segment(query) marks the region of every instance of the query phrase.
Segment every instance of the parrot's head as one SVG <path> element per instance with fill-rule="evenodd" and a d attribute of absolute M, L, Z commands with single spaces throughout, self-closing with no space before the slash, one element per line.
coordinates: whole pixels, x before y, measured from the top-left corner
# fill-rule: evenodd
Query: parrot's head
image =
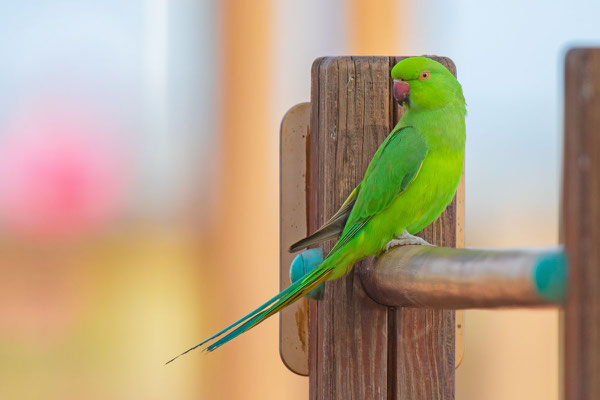
<path fill-rule="evenodd" d="M 396 64 L 391 71 L 391 75 L 394 81 L 393 88 L 393 94 L 395 99 L 400 103 L 406 104 L 409 108 L 428 109 L 434 109 L 444 107 L 450 104 L 455 103 L 464 104 L 464 99 L 461 86 L 448 69 L 438 62 L 425 57 L 412 57 L 403 60 Z"/>

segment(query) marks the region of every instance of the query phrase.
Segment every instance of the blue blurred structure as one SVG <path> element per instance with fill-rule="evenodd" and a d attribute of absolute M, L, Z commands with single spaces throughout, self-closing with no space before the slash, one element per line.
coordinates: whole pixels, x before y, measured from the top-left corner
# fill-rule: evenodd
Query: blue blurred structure
<path fill-rule="evenodd" d="M 290 279 L 292 283 L 295 282 L 319 266 L 323 260 L 323 252 L 321 248 L 315 248 L 306 250 L 296 256 L 290 266 Z M 320 300 L 323 298 L 324 288 L 324 284 L 322 284 L 305 296 L 311 299 Z"/>

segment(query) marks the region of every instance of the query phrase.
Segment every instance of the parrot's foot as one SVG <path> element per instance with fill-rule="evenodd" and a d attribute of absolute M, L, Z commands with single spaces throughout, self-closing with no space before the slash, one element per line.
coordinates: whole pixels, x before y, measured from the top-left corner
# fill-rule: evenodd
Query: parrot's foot
<path fill-rule="evenodd" d="M 423 239 L 419 237 L 411 235 L 405 230 L 402 235 L 397 235 L 396 238 L 387 243 L 385 251 L 389 251 L 390 248 L 398 246 L 415 245 L 424 245 L 433 246 Z"/>

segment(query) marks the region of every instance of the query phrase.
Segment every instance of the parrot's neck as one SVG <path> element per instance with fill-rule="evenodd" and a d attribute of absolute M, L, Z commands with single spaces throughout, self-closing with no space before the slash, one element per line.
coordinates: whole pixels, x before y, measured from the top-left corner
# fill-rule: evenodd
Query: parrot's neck
<path fill-rule="evenodd" d="M 465 108 L 464 104 L 451 104 L 445 107 L 433 109 L 416 109 L 409 107 L 398 123 L 397 127 L 400 128 L 407 126 L 412 126 L 418 130 L 424 137 L 428 145 L 429 149 L 442 148 L 449 149 L 451 148 L 464 151 L 465 141 L 466 137 L 465 132 Z"/>

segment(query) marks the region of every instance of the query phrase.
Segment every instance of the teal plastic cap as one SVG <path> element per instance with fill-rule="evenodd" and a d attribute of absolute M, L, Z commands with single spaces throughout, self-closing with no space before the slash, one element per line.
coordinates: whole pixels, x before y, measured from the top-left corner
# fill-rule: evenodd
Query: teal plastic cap
<path fill-rule="evenodd" d="M 293 283 L 299 280 L 319 266 L 323 260 L 323 251 L 319 248 L 306 250 L 295 257 L 291 264 L 289 273 L 291 282 Z M 316 300 L 321 300 L 323 297 L 324 289 L 324 285 L 322 284 L 307 294 L 306 297 Z"/>
<path fill-rule="evenodd" d="M 566 254 L 562 251 L 551 252 L 543 254 L 538 258 L 537 263 L 533 271 L 533 283 L 540 297 L 548 301 L 559 303 L 564 302 L 566 292 L 568 276 L 568 267 Z"/>

